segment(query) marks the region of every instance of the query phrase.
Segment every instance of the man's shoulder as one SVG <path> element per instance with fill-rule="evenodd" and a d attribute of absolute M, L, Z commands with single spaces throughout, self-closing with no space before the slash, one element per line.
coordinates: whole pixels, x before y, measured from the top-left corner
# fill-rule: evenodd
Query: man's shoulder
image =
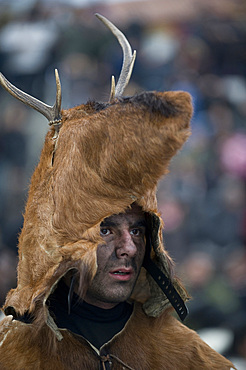
<path fill-rule="evenodd" d="M 13 359 L 18 357 L 18 348 L 21 342 L 25 341 L 26 337 L 23 332 L 22 327 L 22 323 L 14 320 L 12 315 L 8 315 L 1 320 L 0 325 L 0 369 L 10 369 L 9 365 L 12 365 Z"/>
<path fill-rule="evenodd" d="M 14 319 L 12 315 L 8 315 L 3 318 L 0 322 L 0 354 L 8 348 L 8 350 L 11 350 L 11 347 L 15 347 L 17 342 L 20 341 L 24 342 L 23 341 L 23 334 L 25 334 L 25 339 L 28 334 L 27 326 L 21 322 L 17 320 Z"/>
<path fill-rule="evenodd" d="M 42 341 L 44 344 L 44 339 L 40 340 L 36 334 L 36 330 L 34 324 L 29 324 L 13 318 L 14 317 L 10 315 L 3 318 L 0 323 L 0 370 L 31 370 L 35 369 L 40 370 L 40 369 L 44 370 L 48 369 L 59 370 L 63 369 L 60 362 L 56 358 L 50 361 L 50 356 L 43 349 L 41 345 Z M 48 341 L 48 337 L 46 334 L 46 342 Z"/>
<path fill-rule="evenodd" d="M 227 369 L 234 368 L 231 362 L 215 351 L 204 342 L 195 331 L 191 329 L 181 322 L 173 315 L 172 310 L 167 310 L 158 317 L 148 317 L 144 312 L 139 304 L 135 304 L 135 306 L 131 324 L 133 329 L 128 332 L 139 334 L 140 332 L 142 346 L 146 346 L 146 351 L 151 347 L 153 356 L 156 356 L 162 363 L 169 364 L 171 368 L 175 369 L 180 367 L 181 362 L 184 366 L 183 369 Z"/>

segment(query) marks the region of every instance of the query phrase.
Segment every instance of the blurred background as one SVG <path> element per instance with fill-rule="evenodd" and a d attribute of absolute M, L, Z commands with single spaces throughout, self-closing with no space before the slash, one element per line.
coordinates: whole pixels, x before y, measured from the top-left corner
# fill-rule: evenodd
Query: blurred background
<path fill-rule="evenodd" d="M 145 1 L 87 0 L 0 0 L 0 71 L 13 83 L 21 89 L 49 104 L 53 105 L 55 97 L 54 69 L 59 68 L 63 94 L 63 108 L 69 108 L 92 99 L 106 102 L 109 98 L 111 74 L 118 76 L 121 68 L 122 52 L 115 38 L 95 16 L 95 12 L 103 14 L 125 33 L 133 48 L 138 51 L 132 79 L 124 95 L 129 95 L 146 90 L 185 90 L 192 94 L 194 105 L 194 116 L 192 122 L 192 136 L 181 151 L 171 163 L 170 172 L 160 184 L 158 192 L 159 208 L 165 223 L 164 239 L 166 247 L 176 263 L 177 274 L 182 278 L 193 299 L 189 303 L 190 314 L 186 324 L 197 331 L 216 350 L 233 359 L 239 370 L 246 368 L 246 206 L 245 198 L 246 176 L 246 3 L 242 0 L 208 0 L 204 1 L 188 0 L 149 0 Z M 31 175 L 37 163 L 48 126 L 46 119 L 35 111 L 18 102 L 1 88 L 0 95 L 0 304 L 3 304 L 7 291 L 16 285 L 17 245 Z"/>

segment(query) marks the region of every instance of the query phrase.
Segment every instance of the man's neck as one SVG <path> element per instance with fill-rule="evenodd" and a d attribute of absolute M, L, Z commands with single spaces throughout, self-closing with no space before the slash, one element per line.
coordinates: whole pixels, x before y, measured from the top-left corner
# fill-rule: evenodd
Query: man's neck
<path fill-rule="evenodd" d="M 104 302 L 100 301 L 93 297 L 91 297 L 88 295 L 86 295 L 84 299 L 85 302 L 89 304 L 106 310 L 114 308 L 120 302 L 116 303 Z"/>
<path fill-rule="evenodd" d="M 86 294 L 86 295 L 83 299 L 85 302 L 92 305 L 106 310 L 114 308 L 119 302 L 116 303 L 106 302 L 99 301 L 97 298 L 93 297 L 88 294 Z M 73 274 L 71 273 L 64 276 L 63 280 L 64 282 L 68 287 L 69 288 L 71 284 L 71 280 L 73 276 Z M 78 288 L 78 282 L 75 282 L 74 287 L 74 293 L 78 295 L 79 295 Z"/>

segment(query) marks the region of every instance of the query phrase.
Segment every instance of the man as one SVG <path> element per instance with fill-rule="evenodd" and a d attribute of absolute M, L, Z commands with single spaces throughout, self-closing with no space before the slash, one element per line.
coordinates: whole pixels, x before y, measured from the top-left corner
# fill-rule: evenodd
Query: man
<path fill-rule="evenodd" d="M 68 314 L 68 300 L 69 290 L 65 283 L 61 283 L 59 288 L 55 292 L 50 299 L 50 309 L 53 313 L 57 326 L 63 328 L 68 328 L 75 333 L 81 335 L 89 341 L 98 350 L 115 335 L 122 330 L 132 313 L 133 305 L 127 302 L 132 293 L 141 268 L 145 252 L 145 241 L 146 223 L 145 216 L 140 207 L 134 205 L 124 213 L 113 215 L 107 218 L 101 223 L 100 232 L 104 242 L 98 246 L 97 253 L 98 268 L 95 277 L 86 292 L 84 300 L 79 299 L 80 293 L 77 286 L 71 303 L 70 314 Z M 71 276 L 65 279 L 67 284 L 70 286 Z"/>
<path fill-rule="evenodd" d="M 182 321 L 186 318 L 188 294 L 180 282 L 174 275 L 173 263 L 162 243 L 162 221 L 157 210 L 156 191 L 158 180 L 166 173 L 169 161 L 182 146 L 190 134 L 189 125 L 192 113 L 192 106 L 189 94 L 182 92 L 149 92 L 123 98 L 122 94 L 130 77 L 135 57 L 126 39 L 116 27 L 103 17 L 99 17 L 119 39 L 124 51 L 123 69 L 116 88 L 113 81 L 109 103 L 90 102 L 61 112 L 61 93 L 59 77 L 56 70 L 57 96 L 55 106 L 49 106 L 22 92 L 12 85 L 0 73 L 0 82 L 5 89 L 17 98 L 39 111 L 48 118 L 51 128 L 47 135 L 39 163 L 32 178 L 24 219 L 23 227 L 19 240 L 18 286 L 9 292 L 3 309 L 6 316 L 0 324 L 0 370 L 56 370 L 133 369 L 137 370 L 230 369 L 233 365 L 203 342 L 196 333 L 184 326 L 173 314 L 174 309 Z"/>

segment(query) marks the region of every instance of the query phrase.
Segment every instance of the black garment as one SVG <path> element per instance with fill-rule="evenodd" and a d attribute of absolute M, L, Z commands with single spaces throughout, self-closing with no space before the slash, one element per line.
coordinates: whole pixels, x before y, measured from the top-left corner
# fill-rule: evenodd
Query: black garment
<path fill-rule="evenodd" d="M 132 312 L 132 305 L 126 302 L 118 304 L 118 305 L 111 309 L 103 309 L 89 304 L 84 301 L 81 301 L 79 297 L 75 294 L 73 295 L 71 307 L 71 312 L 68 316 L 68 295 L 69 289 L 64 282 L 60 282 L 57 288 L 50 298 L 48 303 L 50 312 L 59 328 L 64 328 L 68 329 L 74 333 L 82 336 L 98 349 L 115 335 L 123 329 Z"/>

